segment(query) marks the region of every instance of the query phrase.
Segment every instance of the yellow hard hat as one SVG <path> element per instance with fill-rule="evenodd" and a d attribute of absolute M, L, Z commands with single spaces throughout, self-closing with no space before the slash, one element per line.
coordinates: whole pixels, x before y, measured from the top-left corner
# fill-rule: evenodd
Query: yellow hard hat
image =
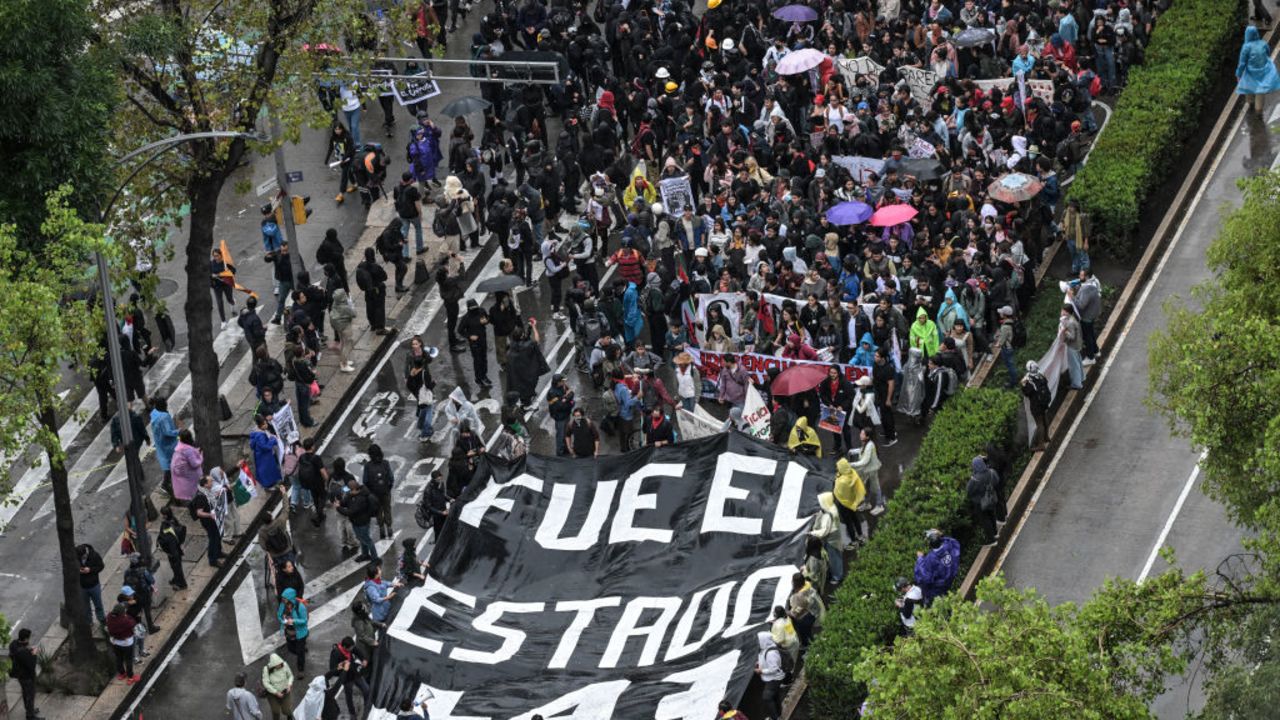
<path fill-rule="evenodd" d="M 667 93 L 674 93 L 678 88 L 677 83 L 670 81 L 665 84 L 665 89 Z"/>
<path fill-rule="evenodd" d="M 719 49 L 716 40 L 712 37 L 708 36 L 705 41 L 705 46 L 709 49 Z"/>
<path fill-rule="evenodd" d="M 713 9 L 717 8 L 721 3 L 722 0 L 708 0 L 708 8 Z"/>

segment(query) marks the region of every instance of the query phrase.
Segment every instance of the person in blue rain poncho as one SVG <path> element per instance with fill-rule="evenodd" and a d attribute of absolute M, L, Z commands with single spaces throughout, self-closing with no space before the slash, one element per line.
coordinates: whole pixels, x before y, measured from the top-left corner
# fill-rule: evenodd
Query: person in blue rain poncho
<path fill-rule="evenodd" d="M 1235 93 L 1248 96 L 1252 108 L 1261 113 L 1265 95 L 1280 89 L 1280 77 L 1270 56 L 1270 48 L 1260 37 L 1258 29 L 1250 25 L 1245 32 L 1244 43 L 1240 51 L 1236 75 L 1238 81 Z"/>
<path fill-rule="evenodd" d="M 628 346 L 632 345 L 635 339 L 642 332 L 644 325 L 644 320 L 639 308 L 637 285 L 633 282 L 628 282 L 622 298 L 624 314 L 623 332 L 625 341 Z"/>
<path fill-rule="evenodd" d="M 961 550 L 959 542 L 953 538 L 945 536 L 939 529 L 932 529 L 926 532 L 926 541 L 929 546 L 929 551 L 918 551 L 914 572 L 915 583 L 920 587 L 923 593 L 923 605 L 928 606 L 932 600 L 948 591 L 958 572 Z"/>
<path fill-rule="evenodd" d="M 849 363 L 856 366 L 871 367 L 874 363 L 874 359 L 877 348 L 872 335 L 870 332 L 864 332 L 857 348 Z"/>
<path fill-rule="evenodd" d="M 958 321 L 963 322 L 966 331 L 970 330 L 970 319 L 967 312 L 962 304 L 958 302 L 954 289 L 949 287 L 944 294 L 944 299 L 936 317 L 936 324 L 940 334 L 945 334 Z"/>

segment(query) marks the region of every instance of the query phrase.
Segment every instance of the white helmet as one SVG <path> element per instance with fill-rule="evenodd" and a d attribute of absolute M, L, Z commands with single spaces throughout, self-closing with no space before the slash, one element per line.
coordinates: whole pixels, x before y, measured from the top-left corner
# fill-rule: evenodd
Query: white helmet
<path fill-rule="evenodd" d="M 651 206 L 651 210 L 654 216 L 661 216 L 664 212 L 664 207 L 662 203 L 658 202 L 654 202 Z"/>
<path fill-rule="evenodd" d="M 666 79 L 670 78 L 670 74 L 669 70 L 665 67 L 659 67 L 655 74 L 656 78 L 661 79 Z"/>

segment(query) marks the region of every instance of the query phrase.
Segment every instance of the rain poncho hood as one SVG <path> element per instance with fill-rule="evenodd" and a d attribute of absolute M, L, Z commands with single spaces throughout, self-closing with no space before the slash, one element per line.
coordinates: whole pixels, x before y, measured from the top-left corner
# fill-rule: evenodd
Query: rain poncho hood
<path fill-rule="evenodd" d="M 956 320 L 962 321 L 966 330 L 970 330 L 970 319 L 966 310 L 958 300 L 952 288 L 948 288 L 944 295 L 944 301 L 937 315 L 937 325 L 939 332 L 944 333 L 949 332 L 951 327 Z M 946 316 L 952 316 L 949 321 Z"/>
<path fill-rule="evenodd" d="M 836 500 L 847 509 L 856 510 L 862 503 L 865 498 L 866 491 L 863 482 L 858 474 L 847 459 L 842 458 L 837 462 L 834 495 Z"/>
<path fill-rule="evenodd" d="M 1244 43 L 1240 51 L 1236 74 L 1238 81 L 1236 94 L 1266 94 L 1280 89 L 1280 79 L 1270 55 L 1270 50 L 1265 41 L 1261 40 L 1258 28 L 1249 25 L 1245 32 Z"/>
<path fill-rule="evenodd" d="M 916 322 L 911 323 L 909 334 L 911 348 L 922 350 L 925 356 L 931 356 L 937 353 L 940 340 L 936 323 L 928 319 L 928 314 L 923 306 L 917 309 Z M 924 319 L 923 323 L 918 321 Z"/>
<path fill-rule="evenodd" d="M 857 349 L 851 359 L 850 363 L 857 366 L 870 367 L 874 362 L 874 358 L 877 347 L 871 332 L 864 332 L 861 338 Z"/>

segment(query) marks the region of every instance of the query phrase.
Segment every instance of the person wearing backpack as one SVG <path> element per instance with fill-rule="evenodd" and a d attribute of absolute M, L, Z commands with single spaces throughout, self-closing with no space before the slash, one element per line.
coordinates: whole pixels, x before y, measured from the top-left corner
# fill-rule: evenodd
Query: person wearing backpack
<path fill-rule="evenodd" d="M 653 348 L 653 352 L 660 357 L 666 357 L 665 334 L 667 323 L 665 311 L 667 303 L 665 294 L 662 289 L 662 278 L 657 272 L 649 272 L 646 277 L 640 304 L 646 316 L 647 325 L 650 330 L 650 343 Z"/>
<path fill-rule="evenodd" d="M 1030 444 L 1033 451 L 1043 450 L 1047 440 L 1049 426 L 1047 414 L 1052 398 L 1047 380 L 1040 370 L 1036 361 L 1027 361 L 1026 370 L 1021 382 L 1021 392 L 1027 399 L 1033 422 L 1035 427 L 1030 438 Z"/>
<path fill-rule="evenodd" d="M 763 686 L 761 693 L 761 702 L 766 720 L 775 720 L 781 717 L 782 709 L 782 683 L 786 676 L 783 666 L 783 653 L 768 630 L 761 630 L 757 634 L 760 651 L 757 657 L 755 672 L 759 676 Z"/>
<path fill-rule="evenodd" d="M 988 468 L 982 458 L 978 457 L 972 460 L 972 473 L 966 487 L 966 492 L 975 526 L 981 530 L 985 545 L 994 545 L 997 538 L 997 522 L 1002 504 L 997 486 L 998 480 L 996 473 Z"/>
<path fill-rule="evenodd" d="M 413 173 L 407 171 L 402 174 L 401 182 L 394 190 L 395 207 L 401 224 L 400 228 L 402 236 L 407 240 L 411 226 L 415 232 L 416 254 L 421 255 L 426 252 L 422 222 L 422 195 L 418 188 Z M 403 245 L 403 256 L 407 259 L 408 247 L 407 243 Z"/>
<path fill-rule="evenodd" d="M 391 508 L 392 504 L 392 489 L 394 485 L 394 474 L 390 464 L 384 457 L 382 449 L 378 444 L 372 444 L 368 449 L 369 458 L 364 467 L 362 480 L 363 484 L 377 501 L 377 518 L 381 540 L 391 536 L 392 520 Z"/>
<path fill-rule="evenodd" d="M 302 440 L 303 453 L 299 456 L 297 474 L 300 487 L 311 495 L 315 515 L 311 521 L 314 527 L 319 527 L 325 520 L 324 509 L 328 486 L 328 472 L 324 465 L 324 461 L 314 450 L 315 440 L 312 436 Z"/>
<path fill-rule="evenodd" d="M 134 553 L 129 556 L 130 564 L 124 575 L 123 584 L 133 589 L 136 601 L 139 609 L 146 621 L 146 630 L 149 635 L 156 632 L 161 628 L 154 623 L 152 615 L 155 583 L 155 579 L 153 575 L 147 568 L 139 554 Z"/>
<path fill-rule="evenodd" d="M 376 335 L 387 335 L 390 331 L 386 325 L 386 286 L 387 274 L 378 262 L 373 248 L 365 248 L 364 253 L 364 260 L 357 266 L 356 273 L 357 286 L 365 295 L 366 314 L 370 327 Z"/>
<path fill-rule="evenodd" d="M 297 406 L 298 423 L 306 429 L 317 425 L 309 412 L 315 390 L 313 388 L 317 380 L 315 373 L 306 355 L 305 347 L 299 346 L 295 349 L 293 357 L 288 360 L 295 384 L 295 395 Z"/>
<path fill-rule="evenodd" d="M 992 347 L 992 353 L 1000 358 L 1004 364 L 1007 371 L 1006 388 L 1011 389 L 1017 386 L 1018 376 L 1014 363 L 1015 345 L 1014 330 L 1018 321 L 1011 306 L 1006 305 L 997 309 L 999 325 Z M 1025 329 L 1023 335 L 1025 344 Z"/>
<path fill-rule="evenodd" d="M 182 567 L 183 549 L 187 533 L 185 526 L 175 516 L 171 507 L 166 506 L 161 510 L 162 522 L 157 538 L 157 545 L 167 558 L 173 575 L 170 584 L 176 590 L 186 589 L 187 585 Z"/>

